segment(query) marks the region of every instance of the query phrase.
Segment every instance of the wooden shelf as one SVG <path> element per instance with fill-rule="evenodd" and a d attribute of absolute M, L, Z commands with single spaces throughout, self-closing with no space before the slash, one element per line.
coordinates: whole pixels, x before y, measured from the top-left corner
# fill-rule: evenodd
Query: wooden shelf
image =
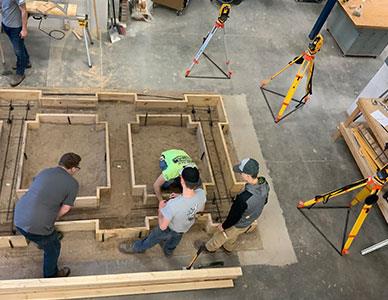
<path fill-rule="evenodd" d="M 375 167 L 368 160 L 362 146 L 358 143 L 353 131 L 356 128 L 363 124 L 372 133 L 377 145 L 383 150 L 388 142 L 388 133 L 385 128 L 374 119 L 371 115 L 374 111 L 378 110 L 388 117 L 388 113 L 381 104 L 377 104 L 383 99 L 367 99 L 363 98 L 358 100 L 356 109 L 346 120 L 339 125 L 339 131 L 336 137 L 342 136 L 349 148 L 360 170 L 364 177 L 373 176 L 376 172 Z M 382 194 L 381 192 L 377 203 L 387 223 L 388 223 L 388 204 L 386 200 L 382 198 Z M 361 115 L 365 120 L 365 122 L 361 123 L 360 119 Z M 378 155 L 374 155 L 375 159 Z"/>

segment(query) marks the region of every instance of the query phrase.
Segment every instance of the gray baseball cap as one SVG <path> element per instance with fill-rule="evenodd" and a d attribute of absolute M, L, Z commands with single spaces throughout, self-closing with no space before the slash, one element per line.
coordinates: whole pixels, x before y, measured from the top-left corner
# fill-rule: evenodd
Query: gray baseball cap
<path fill-rule="evenodd" d="M 258 174 L 259 170 L 259 163 L 254 159 L 250 158 L 246 158 L 242 160 L 241 159 L 240 163 L 234 166 L 233 167 L 233 171 L 237 173 L 244 173 L 252 176 L 256 176 Z"/>

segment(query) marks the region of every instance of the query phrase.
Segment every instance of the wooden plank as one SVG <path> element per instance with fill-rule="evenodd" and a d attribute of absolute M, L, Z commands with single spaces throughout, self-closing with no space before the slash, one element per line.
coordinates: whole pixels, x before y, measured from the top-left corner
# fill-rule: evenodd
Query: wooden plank
<path fill-rule="evenodd" d="M 375 105 L 372 103 L 372 99 L 367 99 L 363 98 L 358 100 L 357 105 L 359 108 L 368 124 L 369 127 L 375 136 L 378 143 L 383 150 L 388 142 L 388 133 L 375 118 L 370 114 L 377 110 L 378 110 L 384 115 L 388 118 L 388 113 L 379 105 Z M 381 99 L 374 99 L 377 101 L 381 101 Z"/>
<path fill-rule="evenodd" d="M 0 249 L 3 248 L 9 248 L 11 247 L 9 242 L 9 238 L 11 237 L 8 236 L 0 236 Z"/>
<path fill-rule="evenodd" d="M 69 118 L 71 123 L 72 124 L 81 124 L 90 125 L 98 123 L 98 115 L 96 114 L 36 114 L 36 120 L 42 123 L 67 124 L 69 124 Z"/>
<path fill-rule="evenodd" d="M 9 101 L 14 100 L 38 101 L 40 99 L 41 95 L 41 91 L 37 90 L 28 90 L 8 89 L 0 89 L 0 100 L 5 100 Z"/>
<path fill-rule="evenodd" d="M 361 156 L 359 152 L 359 148 L 350 129 L 345 127 L 344 123 L 340 123 L 339 129 L 353 156 L 364 177 L 373 176 L 374 172 L 370 169 L 368 164 L 367 163 Z"/>
<path fill-rule="evenodd" d="M 219 151 L 219 155 L 224 159 L 221 159 L 221 166 L 227 186 L 229 190 L 233 193 L 238 193 L 244 186 L 244 182 L 237 182 L 235 175 L 233 171 L 233 167 L 228 150 L 224 136 L 222 126 L 219 122 L 214 133 L 214 140 L 217 145 L 217 150 Z"/>
<path fill-rule="evenodd" d="M 16 235 L 14 236 L 10 236 L 9 240 L 10 240 L 11 243 L 13 248 L 19 248 L 28 246 L 27 240 L 26 240 L 24 236 L 20 235 Z"/>
<path fill-rule="evenodd" d="M 209 182 L 205 182 L 203 183 L 205 188 L 210 185 L 215 187 L 215 183 L 213 171 L 211 167 L 209 156 L 206 145 L 205 138 L 202 127 L 201 123 L 198 122 L 198 125 L 196 135 L 200 150 L 201 153 L 204 153 L 203 158 L 204 162 L 207 167 L 208 172 L 210 176 L 210 180 Z M 208 193 L 207 189 L 205 189 L 206 193 Z"/>
<path fill-rule="evenodd" d="M 136 109 L 145 109 L 149 110 L 166 111 L 171 111 L 175 112 L 180 111 L 187 109 L 187 101 L 185 100 L 162 100 L 164 101 L 156 100 L 136 100 L 135 105 Z"/>
<path fill-rule="evenodd" d="M 50 96 L 52 97 L 45 96 L 40 99 L 40 105 L 41 107 L 64 108 L 85 108 L 83 107 L 89 108 L 96 107 L 98 101 L 97 97 L 85 96 L 75 97 L 77 98 L 71 97 L 58 97 Z"/>
<path fill-rule="evenodd" d="M 99 205 L 99 197 L 95 196 L 86 196 L 76 197 L 76 199 L 74 203 L 74 207 L 79 208 L 97 208 Z M 99 194 L 98 190 L 97 192 L 96 190 L 96 194 Z"/>
<path fill-rule="evenodd" d="M 64 291 L 31 293 L 33 292 L 16 293 L 11 295 L 7 295 L 8 300 L 28 298 L 29 299 L 44 299 L 48 300 L 53 299 L 81 299 L 93 297 L 104 297 L 126 295 L 152 294 L 154 293 L 173 292 L 194 290 L 224 288 L 230 288 L 234 286 L 232 279 L 226 279 L 224 280 L 213 280 L 197 282 L 169 283 L 139 286 L 129 286 L 109 288 L 101 288 L 76 290 Z"/>
<path fill-rule="evenodd" d="M 137 95 L 133 93 L 119 92 L 97 92 L 97 97 L 99 101 L 124 101 L 130 103 L 135 103 L 135 101 L 137 97 Z"/>
<path fill-rule="evenodd" d="M 239 267 L 230 267 L 226 268 L 214 268 L 204 269 L 182 270 L 146 272 L 99 275 L 79 276 L 60 278 L 27 279 L 7 280 L 0 281 L 0 295 L 5 294 L 21 292 L 30 292 L 49 291 L 67 289 L 85 289 L 101 287 L 139 286 L 140 285 L 151 285 L 167 283 L 179 283 L 186 282 L 229 279 L 234 279 L 242 275 L 242 269 Z"/>
<path fill-rule="evenodd" d="M 89 219 L 91 220 L 86 220 L 68 221 L 64 221 L 56 222 L 55 224 L 55 228 L 59 231 L 65 232 L 80 231 L 95 231 L 99 226 L 99 220 L 97 219 Z"/>
<path fill-rule="evenodd" d="M 219 95 L 201 94 L 185 94 L 184 96 L 188 103 L 189 108 L 190 107 L 194 105 L 194 106 L 205 107 L 212 106 L 212 107 L 217 105 L 220 100 L 220 96 Z"/>
<path fill-rule="evenodd" d="M 191 119 L 190 115 L 184 114 L 181 115 L 177 114 L 165 114 L 167 115 L 151 114 L 146 115 L 144 114 L 138 114 L 137 117 L 137 123 L 141 126 L 145 126 L 145 122 L 146 122 L 146 126 L 158 125 L 169 126 L 175 126 L 180 127 L 181 125 L 185 127 L 187 126 Z"/>

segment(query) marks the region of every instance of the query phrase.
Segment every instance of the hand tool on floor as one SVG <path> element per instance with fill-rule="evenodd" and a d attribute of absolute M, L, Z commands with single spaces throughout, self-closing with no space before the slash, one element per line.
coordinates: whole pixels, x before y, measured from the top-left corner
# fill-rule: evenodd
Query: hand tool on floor
<path fill-rule="evenodd" d="M 200 48 L 196 54 L 190 66 L 186 69 L 185 73 L 185 77 L 197 78 L 220 79 L 230 79 L 232 74 L 230 70 L 225 71 L 214 62 L 205 52 L 205 50 L 209 44 L 209 43 L 217 31 L 219 29 L 223 29 L 225 23 L 229 17 L 231 6 L 230 4 L 222 4 L 222 5 L 219 11 L 219 15 L 214 25 L 207 35 L 204 39 L 202 44 Z M 199 60 L 202 55 L 210 61 L 224 76 L 220 77 L 210 76 L 190 76 L 191 71 L 195 65 L 199 63 Z M 229 68 L 229 62 L 227 59 L 226 64 Z"/>
<path fill-rule="evenodd" d="M 109 34 L 111 43 L 113 43 L 117 42 L 121 40 L 119 33 L 119 27 L 116 21 L 115 3 L 115 0 L 112 0 L 111 2 L 112 4 L 113 18 L 111 18 L 111 27 L 109 30 Z"/>
<path fill-rule="evenodd" d="M 377 171 L 375 175 L 363 179 L 324 194 L 316 196 L 312 199 L 304 202 L 300 201 L 298 205 L 298 209 L 312 209 L 316 204 L 321 203 L 325 204 L 332 198 L 342 195 L 360 188 L 363 188 L 356 195 L 349 204 L 348 209 L 348 213 L 346 221 L 341 250 L 339 253 L 342 255 L 347 254 L 352 243 L 361 229 L 362 225 L 373 206 L 378 201 L 379 197 L 378 194 L 388 182 L 388 163 L 384 167 Z M 349 213 L 349 209 L 362 202 L 365 203 L 364 204 L 349 234 L 347 234 L 347 229 Z M 325 238 L 328 242 L 328 239 L 320 232 Z M 329 243 L 334 247 L 333 244 Z"/>
<path fill-rule="evenodd" d="M 283 68 L 268 79 L 260 81 L 260 89 L 271 92 L 278 95 L 283 96 L 283 95 L 272 91 L 265 88 L 271 81 L 290 67 L 295 64 L 301 64 L 294 79 L 287 93 L 284 97 L 283 102 L 279 111 L 276 117 L 273 112 L 264 93 L 263 94 L 268 106 L 269 107 L 274 118 L 275 123 L 277 123 L 284 118 L 303 106 L 308 100 L 310 95 L 312 94 L 312 81 L 314 69 L 314 62 L 315 56 L 320 50 L 323 44 L 323 36 L 320 34 L 318 34 L 313 41 L 310 42 L 307 50 L 300 55 L 295 58 L 291 61 Z M 295 93 L 298 86 L 304 77 L 307 72 L 307 79 L 305 91 L 306 91 L 305 95 L 299 100 L 294 99 L 293 96 Z M 290 112 L 283 116 L 283 115 L 291 101 L 298 102 L 298 105 Z"/>
<path fill-rule="evenodd" d="M 182 268 L 188 270 L 194 269 L 193 268 L 194 264 L 197 260 L 200 255 L 205 249 L 205 244 L 201 245 L 194 256 L 190 262 L 188 266 Z M 207 268 L 211 267 L 224 266 L 224 262 L 222 261 L 215 261 L 207 264 L 199 264 L 197 267 L 197 269 Z"/>

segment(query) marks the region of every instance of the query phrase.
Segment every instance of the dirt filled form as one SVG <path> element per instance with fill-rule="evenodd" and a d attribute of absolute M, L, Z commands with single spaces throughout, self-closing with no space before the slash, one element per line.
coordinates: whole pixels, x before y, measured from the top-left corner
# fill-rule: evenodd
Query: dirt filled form
<path fill-rule="evenodd" d="M 106 150 L 105 145 L 105 128 L 104 124 L 85 125 L 53 124 L 49 124 L 41 123 L 38 129 L 28 129 L 26 146 L 22 174 L 22 189 L 27 189 L 31 183 L 35 175 L 45 168 L 56 166 L 62 154 L 69 152 L 73 152 L 79 154 L 82 159 L 80 165 L 81 169 L 75 176 L 80 185 L 78 196 L 92 196 L 96 195 L 96 186 L 106 186 L 107 171 L 106 169 L 105 154 Z"/>
<path fill-rule="evenodd" d="M 132 139 L 133 147 L 136 184 L 147 184 L 147 193 L 153 193 L 153 184 L 155 180 L 161 173 L 159 166 L 159 159 L 162 152 L 169 149 L 182 149 L 189 155 L 198 166 L 201 176 L 202 181 L 205 182 L 210 181 L 210 177 L 208 167 L 201 159 L 203 153 L 198 145 L 197 132 L 197 128 L 191 128 L 175 126 L 155 125 L 149 125 L 145 126 L 141 126 L 139 132 L 132 132 Z"/>

